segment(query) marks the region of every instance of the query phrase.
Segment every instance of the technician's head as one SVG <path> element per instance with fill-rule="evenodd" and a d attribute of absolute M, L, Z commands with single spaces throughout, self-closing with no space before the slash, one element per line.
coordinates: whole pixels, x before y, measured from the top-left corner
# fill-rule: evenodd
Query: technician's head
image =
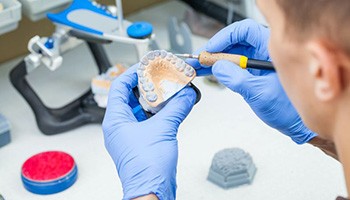
<path fill-rule="evenodd" d="M 262 12 L 265 16 L 271 28 L 271 35 L 269 48 L 271 56 L 276 67 L 281 81 L 288 95 L 299 112 L 307 126 L 324 137 L 329 139 L 333 138 L 332 132 L 336 116 L 341 106 L 346 104 L 350 105 L 350 0 L 257 0 L 260 8 Z"/>

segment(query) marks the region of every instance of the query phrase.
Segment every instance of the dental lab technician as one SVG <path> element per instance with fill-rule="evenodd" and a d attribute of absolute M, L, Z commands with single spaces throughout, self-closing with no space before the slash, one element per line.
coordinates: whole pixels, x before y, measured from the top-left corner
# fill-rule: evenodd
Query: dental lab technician
<path fill-rule="evenodd" d="M 350 0 L 257 0 L 258 5 L 268 22 L 269 29 L 251 20 L 246 20 L 235 23 L 218 32 L 206 45 L 204 50 L 211 52 L 221 52 L 244 55 L 249 58 L 273 61 L 276 72 L 253 70 L 244 70 L 232 63 L 224 60 L 218 61 L 210 68 L 204 68 L 195 59 L 187 62 L 195 67 L 198 75 L 206 75 L 211 73 L 223 84 L 234 92 L 241 94 L 257 116 L 267 124 L 290 138 L 297 144 L 311 143 L 341 162 L 343 166 L 348 192 L 350 191 Z M 132 88 L 137 85 L 136 66 L 132 66 L 128 71 L 113 82 L 103 126 L 106 147 L 116 166 L 123 187 L 124 199 L 176 199 L 176 170 L 178 157 L 177 132 L 179 126 L 190 112 L 195 102 L 196 94 L 193 89 L 186 87 L 175 95 L 163 109 L 147 121 L 142 111 L 134 114 L 132 109 L 139 105 L 132 93 Z"/>

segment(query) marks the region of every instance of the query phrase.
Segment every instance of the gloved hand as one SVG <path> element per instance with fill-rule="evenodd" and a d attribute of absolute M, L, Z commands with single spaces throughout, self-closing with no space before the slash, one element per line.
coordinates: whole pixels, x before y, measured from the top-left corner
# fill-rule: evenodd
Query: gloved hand
<path fill-rule="evenodd" d="M 231 62 L 223 60 L 215 63 L 212 68 L 212 72 L 219 82 L 225 85 L 233 91 L 242 95 L 245 100 L 260 119 L 270 126 L 278 130 L 289 137 L 298 144 L 302 144 L 307 142 L 317 135 L 305 126 L 300 117 L 285 93 L 275 72 L 262 70 L 245 70 Z M 270 33 L 268 29 L 252 20 L 244 20 L 233 24 L 223 29 L 210 39 L 205 48 L 207 52 L 221 52 L 244 55 L 251 59 L 270 60 L 268 49 L 268 42 Z M 197 60 L 192 59 L 187 61 L 198 70 L 204 71 L 205 66 L 200 65 Z"/>
<path fill-rule="evenodd" d="M 150 194 L 155 194 L 160 199 L 175 199 L 176 191 L 176 170 L 178 154 L 177 133 L 179 126 L 189 113 L 194 105 L 196 98 L 196 92 L 191 88 L 185 88 L 179 92 L 169 101 L 165 107 L 150 119 L 146 119 L 135 96 L 133 95 L 132 90 L 137 84 L 136 64 L 115 80 L 112 85 L 109 96 L 108 104 L 103 122 L 103 129 L 106 147 L 115 164 L 123 187 L 124 199 L 129 199 Z"/>

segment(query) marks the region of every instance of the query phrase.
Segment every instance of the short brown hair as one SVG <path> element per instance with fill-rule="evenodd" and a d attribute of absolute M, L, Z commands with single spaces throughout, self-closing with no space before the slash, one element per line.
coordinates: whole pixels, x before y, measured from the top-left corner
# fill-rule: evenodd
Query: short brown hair
<path fill-rule="evenodd" d="M 279 5 L 284 13 L 287 24 L 288 24 L 287 31 L 293 33 L 297 38 L 302 39 L 308 38 L 314 36 L 322 36 L 334 43 L 345 51 L 350 55 L 350 0 L 276 0 L 278 5 Z"/>

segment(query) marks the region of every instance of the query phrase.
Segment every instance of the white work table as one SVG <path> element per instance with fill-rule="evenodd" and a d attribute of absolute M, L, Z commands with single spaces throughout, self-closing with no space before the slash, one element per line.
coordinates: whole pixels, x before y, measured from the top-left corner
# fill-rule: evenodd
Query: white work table
<path fill-rule="evenodd" d="M 194 83 L 202 91 L 202 98 L 179 129 L 178 137 L 179 143 L 179 156 L 177 180 L 178 187 L 177 194 L 177 199 L 236 199 L 243 200 L 272 199 L 304 200 L 317 199 L 333 200 L 338 195 L 347 196 L 341 164 L 310 145 L 297 145 L 287 137 L 270 128 L 257 118 L 250 108 L 240 96 L 226 89 L 211 85 L 206 83 L 203 78 L 195 78 Z M 12 142 L 0 149 L 0 193 L 8 200 L 26 200 L 30 199 L 41 200 L 100 199 L 109 200 L 122 198 L 122 188 L 114 164 L 104 147 L 103 133 L 100 125 L 87 125 L 62 134 L 47 136 L 41 133 L 37 127 L 34 115 L 28 104 L 10 84 L 8 76 L 9 72 L 19 59 L 0 65 L 0 113 L 6 116 L 12 124 L 11 134 Z M 85 44 L 79 46 L 64 55 L 64 65 L 53 73 L 41 66 L 27 78 L 48 106 L 58 107 L 72 100 L 88 89 L 92 76 L 96 75 L 97 70 Z M 21 166 L 26 159 L 35 154 L 46 150 L 59 150 L 64 151 L 72 155 L 77 163 L 79 176 L 77 182 L 70 188 L 58 194 L 43 196 L 33 194 L 24 189 L 20 177 Z M 233 147 L 239 147 L 250 153 L 257 167 L 257 172 L 253 184 L 225 190 L 206 180 L 213 155 L 220 150 Z M 185 7 L 182 3 L 171 1 L 143 11 L 129 17 L 131 21 L 140 20 L 151 21 L 155 27 L 155 32 L 161 47 L 167 49 L 169 45 L 166 30 L 167 16 L 175 15 L 181 17 Z M 136 62 L 133 49 L 125 45 L 113 44 L 106 47 L 113 62 L 130 63 Z M 204 45 L 207 40 L 199 37 L 193 37 L 194 49 Z"/>

